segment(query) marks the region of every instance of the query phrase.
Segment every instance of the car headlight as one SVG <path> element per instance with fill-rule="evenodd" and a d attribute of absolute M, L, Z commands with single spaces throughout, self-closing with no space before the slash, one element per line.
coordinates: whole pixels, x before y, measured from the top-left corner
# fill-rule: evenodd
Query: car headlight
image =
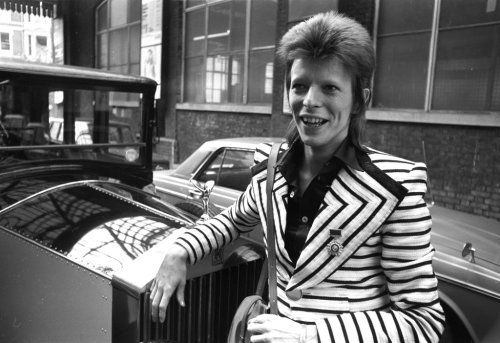
<path fill-rule="evenodd" d="M 125 159 L 129 162 L 134 162 L 138 159 L 139 155 L 138 151 L 135 149 L 127 149 L 125 152 Z"/>

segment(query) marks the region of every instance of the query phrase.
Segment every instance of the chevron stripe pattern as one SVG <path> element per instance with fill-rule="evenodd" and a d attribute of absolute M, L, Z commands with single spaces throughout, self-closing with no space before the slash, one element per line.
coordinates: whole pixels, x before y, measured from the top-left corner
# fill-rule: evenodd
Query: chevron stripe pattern
<path fill-rule="evenodd" d="M 284 233 L 286 226 L 286 207 L 288 196 L 288 186 L 278 170 L 273 188 L 274 220 L 277 234 L 278 304 L 280 314 L 298 322 L 316 327 L 320 342 L 438 342 L 444 327 L 444 314 L 438 299 L 437 281 L 432 268 L 433 248 L 430 243 L 431 218 L 423 197 L 426 192 L 427 171 L 424 164 L 406 160 L 370 149 L 366 156 L 370 168 L 363 172 L 346 167 L 339 172 L 325 196 L 308 235 L 304 249 L 294 267 L 284 246 Z M 188 251 L 191 264 L 215 249 L 231 241 L 260 222 L 266 235 L 266 170 L 260 168 L 245 191 L 234 204 L 220 215 L 188 231 L 176 241 Z M 340 240 L 344 248 L 340 256 L 333 256 L 325 249 L 332 239 L 328 233 L 331 228 L 342 230 Z M 271 145 L 261 145 L 256 151 L 255 162 L 260 163 L 266 159 Z M 292 301 L 288 294 L 300 291 L 301 297 Z"/>

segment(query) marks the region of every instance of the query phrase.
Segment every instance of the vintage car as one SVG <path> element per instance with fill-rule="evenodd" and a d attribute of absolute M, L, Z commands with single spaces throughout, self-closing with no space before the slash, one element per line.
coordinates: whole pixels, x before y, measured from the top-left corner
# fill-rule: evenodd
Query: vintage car
<path fill-rule="evenodd" d="M 262 260 L 257 254 L 244 265 L 231 267 L 231 247 L 218 252 L 194 268 L 190 268 L 186 296 L 187 307 L 182 309 L 172 304 L 165 325 L 152 323 L 149 308 L 149 285 L 162 261 L 164 252 L 174 237 L 194 223 L 197 217 L 162 200 L 150 193 L 153 171 L 152 154 L 156 121 L 154 109 L 155 82 L 150 79 L 70 66 L 26 63 L 0 59 L 0 268 L 2 275 L 0 286 L 0 342 L 132 342 L 221 342 L 226 337 L 231 317 L 242 298 L 254 291 Z M 137 139 L 125 141 L 110 139 L 115 122 L 125 123 Z M 88 122 L 87 140 L 77 140 L 78 122 Z M 61 123 L 55 140 L 50 130 L 50 123 Z M 244 240 L 233 244 L 235 249 L 245 244 Z"/>
<path fill-rule="evenodd" d="M 441 342 L 500 342 L 500 225 L 498 221 L 441 207 L 428 201 L 433 220 L 432 242 L 436 250 L 434 262 L 435 271 L 439 279 L 439 289 L 443 305 L 447 313 L 448 327 Z M 225 139 L 206 142 L 174 170 L 154 171 L 154 181 L 158 195 L 174 203 L 181 203 L 187 200 L 191 201 L 199 196 L 195 187 L 191 184 L 190 178 L 200 182 L 215 180 L 217 184 L 210 199 L 215 212 L 230 205 L 245 188 L 250 178 L 249 170 L 244 177 L 239 166 L 253 166 L 253 152 L 259 143 L 280 140 L 276 138 L 255 138 Z M 225 156 L 233 156 L 226 163 Z M 254 241 L 258 240 L 253 233 Z"/>

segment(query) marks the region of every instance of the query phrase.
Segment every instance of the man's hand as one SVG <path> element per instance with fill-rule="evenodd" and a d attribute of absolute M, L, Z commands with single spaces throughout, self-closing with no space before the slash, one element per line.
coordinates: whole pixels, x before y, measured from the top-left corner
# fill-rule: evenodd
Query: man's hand
<path fill-rule="evenodd" d="M 150 296 L 153 321 L 158 322 L 158 320 L 163 323 L 165 320 L 167 306 L 173 293 L 176 292 L 177 300 L 182 307 L 185 307 L 184 296 L 184 291 L 186 283 L 187 265 L 188 254 L 180 245 L 172 244 L 163 261 L 151 286 L 151 294 Z"/>
<path fill-rule="evenodd" d="M 250 341 L 253 343 L 258 343 L 262 342 L 269 343 L 277 343 L 281 342 L 292 343 L 296 343 L 317 342 L 317 334 L 316 329 L 312 330 L 304 325 L 298 323 L 287 318 L 269 314 L 262 314 L 250 320 L 247 327 L 251 335 Z"/>

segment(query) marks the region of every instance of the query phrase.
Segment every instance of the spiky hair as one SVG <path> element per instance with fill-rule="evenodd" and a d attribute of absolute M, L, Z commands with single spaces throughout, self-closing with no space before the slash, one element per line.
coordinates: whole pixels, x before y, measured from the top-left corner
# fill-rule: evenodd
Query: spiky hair
<path fill-rule="evenodd" d="M 363 82 L 363 87 L 368 87 L 375 65 L 375 59 L 373 45 L 370 37 L 366 29 L 358 22 L 348 17 L 333 11 L 314 15 L 309 19 L 294 26 L 282 37 L 278 50 L 279 57 L 290 67 L 295 59 L 303 59 L 322 60 L 336 57 L 350 70 L 354 77 L 359 77 Z"/>
<path fill-rule="evenodd" d="M 375 54 L 372 41 L 366 29 L 358 22 L 344 15 L 333 11 L 318 14 L 292 27 L 281 39 L 277 52 L 279 57 L 286 65 L 286 82 L 287 92 L 290 88 L 290 73 L 294 60 L 299 59 L 317 60 L 338 59 L 351 74 L 353 81 L 353 88 L 355 111 L 351 116 L 349 127 L 349 138 L 356 147 L 361 148 L 361 140 L 363 135 L 367 102 L 363 94 L 364 89 L 371 89 L 371 80 L 375 67 Z M 289 141 L 293 141 L 299 138 L 295 125 L 291 125 L 287 135 Z"/>

